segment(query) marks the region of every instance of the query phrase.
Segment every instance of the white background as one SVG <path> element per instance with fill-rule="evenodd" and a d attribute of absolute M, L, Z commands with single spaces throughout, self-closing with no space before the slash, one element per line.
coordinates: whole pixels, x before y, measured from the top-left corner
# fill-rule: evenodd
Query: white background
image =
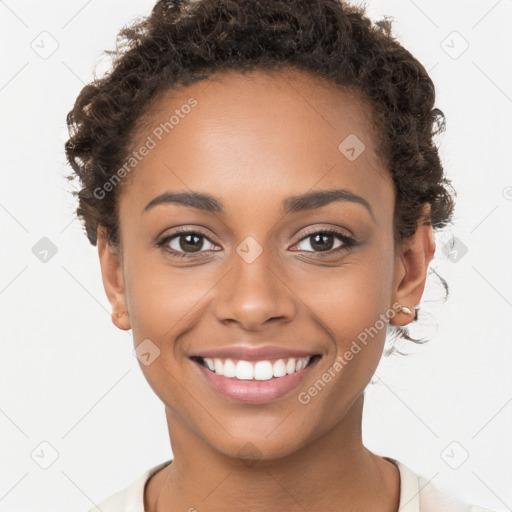
<path fill-rule="evenodd" d="M 67 135 L 65 118 L 81 88 L 94 77 L 92 72 L 104 49 L 112 49 L 118 30 L 136 16 L 149 14 L 153 0 L 39 2 L 8 0 L 0 2 L 1 68 L 0 72 L 1 144 L 0 230 L 1 236 L 0 293 L 0 511 L 84 511 L 125 486 L 150 467 L 172 457 L 162 405 L 147 384 L 133 355 L 131 332 L 118 331 L 111 322 L 109 304 L 103 291 L 96 248 L 90 246 L 74 213 L 75 201 L 64 175 L 68 174 L 63 148 Z M 444 166 L 458 193 L 455 225 L 437 236 L 437 251 L 432 267 L 449 282 L 450 298 L 442 304 L 443 291 L 434 275 L 428 278 L 422 318 L 432 324 L 412 334 L 433 336 L 431 343 L 410 349 L 411 355 L 384 358 L 367 393 L 364 427 L 365 444 L 376 453 L 394 457 L 439 486 L 468 501 L 501 511 L 512 510 L 512 371 L 512 341 L 510 331 L 512 307 L 512 189 L 511 150 L 512 80 L 511 1 L 369 0 L 368 13 L 375 19 L 387 14 L 394 18 L 394 34 L 429 70 L 437 88 L 437 105 L 447 116 L 447 130 L 440 142 Z M 45 60 L 32 49 L 45 30 L 58 42 L 58 49 Z M 45 264 L 32 253 L 33 246 L 47 236 L 58 250 Z M 454 263 L 441 249 L 454 236 L 468 251 Z M 53 451 L 42 441 L 49 442 L 59 457 L 48 469 L 42 469 L 30 456 L 34 450 L 49 460 Z"/>

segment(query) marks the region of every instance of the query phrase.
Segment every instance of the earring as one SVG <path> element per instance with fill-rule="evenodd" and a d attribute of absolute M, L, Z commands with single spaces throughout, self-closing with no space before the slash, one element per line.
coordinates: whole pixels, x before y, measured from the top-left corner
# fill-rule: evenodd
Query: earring
<path fill-rule="evenodd" d="M 417 321 L 418 319 L 418 315 L 420 307 L 419 305 L 415 305 L 414 308 L 414 321 Z M 408 307 L 402 306 L 400 310 L 399 311 L 410 315 L 411 311 Z"/>

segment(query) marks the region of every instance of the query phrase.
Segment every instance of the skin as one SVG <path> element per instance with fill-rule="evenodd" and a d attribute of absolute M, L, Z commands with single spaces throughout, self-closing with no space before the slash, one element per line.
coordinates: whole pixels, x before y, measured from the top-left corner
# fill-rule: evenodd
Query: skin
<path fill-rule="evenodd" d="M 399 501 L 399 472 L 395 465 L 363 447 L 361 429 L 364 391 L 382 355 L 386 332 L 383 327 L 306 406 L 298 401 L 298 393 L 312 386 L 350 346 L 353 340 L 397 302 L 410 308 L 412 313 L 398 313 L 388 322 L 403 326 L 414 320 L 413 306 L 420 303 L 428 270 L 435 249 L 431 224 L 418 223 L 417 233 L 394 248 L 392 222 L 395 197 L 392 180 L 376 152 L 374 127 L 359 96 L 317 77 L 295 70 L 275 72 L 258 71 L 244 75 L 231 71 L 160 96 L 150 111 L 149 122 L 139 135 L 141 144 L 155 127 L 193 96 L 199 104 L 143 159 L 124 184 L 119 198 L 120 248 L 108 245 L 102 227 L 98 229 L 98 248 L 104 286 L 113 311 L 114 323 L 121 329 L 132 329 L 135 347 L 147 338 L 159 348 L 161 354 L 149 365 L 139 364 L 151 387 L 164 403 L 174 462 L 154 475 L 145 488 L 146 511 L 220 511 L 244 509 L 249 511 L 362 510 L 397 512 Z M 189 356 L 214 347 L 226 347 L 242 343 L 253 346 L 270 344 L 310 351 L 323 355 L 302 386 L 280 399 L 263 405 L 234 403 L 212 389 L 202 378 Z M 347 189 L 368 201 L 374 217 L 359 203 L 334 201 L 319 208 L 283 215 L 281 202 L 291 196 L 327 189 Z M 161 203 L 143 214 L 144 206 L 165 191 L 193 191 L 211 194 L 224 204 L 225 213 L 204 211 L 176 203 Z M 179 235 L 166 246 L 193 256 L 182 261 L 154 244 L 179 226 L 206 235 L 199 249 Z M 335 236 L 326 239 L 331 255 L 323 258 L 309 231 L 320 231 L 330 227 L 357 240 L 353 248 L 335 252 L 344 243 Z M 365 143 L 365 151 L 352 162 L 338 150 L 338 145 L 351 133 Z M 239 256 L 235 249 L 250 235 L 264 251 L 251 264 Z M 238 451 L 253 447 L 245 458 Z"/>

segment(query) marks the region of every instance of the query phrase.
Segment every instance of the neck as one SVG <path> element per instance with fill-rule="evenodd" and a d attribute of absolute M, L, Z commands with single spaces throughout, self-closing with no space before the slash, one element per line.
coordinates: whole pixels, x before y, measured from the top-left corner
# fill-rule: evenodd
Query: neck
<path fill-rule="evenodd" d="M 170 410 L 166 409 L 167 420 L 174 454 L 173 463 L 161 470 L 148 481 L 145 493 L 145 509 L 149 512 L 172 512 L 182 510 L 218 512 L 243 508 L 249 511 L 264 510 L 268 512 L 287 510 L 332 510 L 334 502 L 337 510 L 372 510 L 376 512 L 397 512 L 399 504 L 399 472 L 396 466 L 366 449 L 362 443 L 361 428 L 363 398 L 362 394 L 340 423 L 320 437 L 287 456 L 276 459 L 243 460 L 227 456 L 213 449 L 184 426 Z"/>

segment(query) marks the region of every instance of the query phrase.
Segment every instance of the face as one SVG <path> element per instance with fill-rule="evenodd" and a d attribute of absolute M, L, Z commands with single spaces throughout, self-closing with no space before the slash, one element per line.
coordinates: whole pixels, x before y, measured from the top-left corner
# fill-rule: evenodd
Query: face
<path fill-rule="evenodd" d="M 396 324 L 409 322 L 412 317 L 388 314 L 396 300 L 411 308 L 421 298 L 428 262 L 424 258 L 407 272 L 408 256 L 393 247 L 392 222 L 395 196 L 392 181 L 376 154 L 376 138 L 363 103 L 354 95 L 316 77 L 294 71 L 271 73 L 256 72 L 245 75 L 228 72 L 159 97 L 134 149 L 149 147 L 124 185 L 119 200 L 121 249 L 117 254 L 107 250 L 103 237 L 98 241 L 104 284 L 115 312 L 129 312 L 118 325 L 133 332 L 135 347 L 142 347 L 141 370 L 165 406 L 172 425 L 186 430 L 204 445 L 233 457 L 250 442 L 263 460 L 291 454 L 341 424 L 350 415 L 380 359 L 386 334 L 385 318 Z M 218 356 L 228 376 L 217 375 L 205 367 L 204 355 Z M 289 356 L 312 356 L 305 368 L 295 372 Z M 246 361 L 259 377 L 254 381 L 242 372 Z M 266 371 L 283 373 L 283 364 L 288 374 L 259 381 Z M 422 235 L 418 254 L 425 254 Z M 240 380 L 230 376 L 229 371 L 239 372 Z"/>

